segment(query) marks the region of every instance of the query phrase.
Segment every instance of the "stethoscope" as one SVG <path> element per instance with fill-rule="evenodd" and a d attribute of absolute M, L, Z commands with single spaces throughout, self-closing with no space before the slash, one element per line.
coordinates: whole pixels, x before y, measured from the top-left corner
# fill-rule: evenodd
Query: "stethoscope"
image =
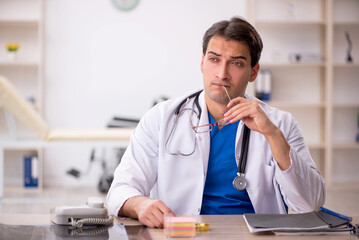
<path fill-rule="evenodd" d="M 241 153 L 240 158 L 238 164 L 237 175 L 234 179 L 232 184 L 238 191 L 245 190 L 247 186 L 247 182 L 245 176 L 245 171 L 248 153 L 249 140 L 250 136 L 250 130 L 245 124 L 244 126 L 243 137 L 241 149 Z M 194 110 L 193 110 L 197 115 L 199 121 L 202 111 L 202 109 L 199 103 L 199 95 L 204 90 L 200 90 L 190 95 L 182 101 L 178 106 L 175 111 L 175 117 L 173 126 L 165 145 L 165 149 L 168 154 L 173 155 L 190 156 L 195 152 L 196 142 L 195 142 L 193 150 L 188 153 L 183 153 L 179 151 L 173 152 L 169 151 L 167 147 L 168 143 L 170 140 L 176 127 L 179 116 L 181 112 L 188 110 L 188 108 L 182 109 L 183 105 L 186 103 L 187 99 L 195 98 L 194 103 L 198 111 L 198 113 Z"/>
<path fill-rule="evenodd" d="M 193 150 L 188 153 L 184 153 L 180 151 L 173 152 L 168 149 L 168 144 L 173 135 L 175 129 L 177 125 L 178 119 L 181 113 L 188 110 L 185 108 L 181 110 L 182 106 L 187 102 L 187 99 L 196 98 L 194 99 L 194 103 L 198 109 L 198 113 L 193 109 L 192 108 L 193 112 L 197 115 L 197 117 L 199 121 L 202 111 L 201 107 L 199 103 L 199 96 L 203 89 L 192 94 L 183 100 L 178 106 L 175 111 L 175 115 L 174 122 L 173 126 L 165 145 L 165 149 L 168 154 L 173 155 L 190 156 L 195 152 L 196 144 L 196 138 L 194 135 L 194 145 Z"/>

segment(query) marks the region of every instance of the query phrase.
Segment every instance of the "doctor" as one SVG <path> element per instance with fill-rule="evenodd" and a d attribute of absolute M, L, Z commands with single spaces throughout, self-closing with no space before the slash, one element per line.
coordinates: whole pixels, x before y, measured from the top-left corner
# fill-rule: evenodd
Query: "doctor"
<path fill-rule="evenodd" d="M 222 21 L 214 24 L 206 32 L 203 39 L 203 53 L 201 65 L 203 76 L 204 91 L 189 93 L 182 97 L 158 104 L 146 113 L 133 133 L 128 148 L 114 174 L 114 179 L 107 197 L 109 212 L 117 216 L 126 216 L 137 219 L 149 227 L 163 227 L 163 214 L 231 214 L 256 213 L 286 213 L 286 206 L 296 212 L 306 212 L 316 210 L 325 203 L 325 186 L 323 178 L 314 164 L 297 123 L 290 114 L 273 108 L 245 93 L 247 84 L 255 80 L 260 67 L 258 63 L 262 49 L 262 40 L 254 28 L 243 19 L 235 17 L 227 21 Z"/>

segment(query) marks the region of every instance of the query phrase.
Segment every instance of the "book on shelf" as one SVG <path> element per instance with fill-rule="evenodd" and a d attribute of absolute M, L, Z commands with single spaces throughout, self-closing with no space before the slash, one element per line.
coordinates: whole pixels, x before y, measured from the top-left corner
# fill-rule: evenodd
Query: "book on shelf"
<path fill-rule="evenodd" d="M 270 70 L 266 69 L 262 70 L 261 69 L 258 73 L 257 78 L 255 82 L 255 96 L 260 100 L 265 101 L 269 101 L 271 100 L 272 86 L 272 74 Z"/>
<path fill-rule="evenodd" d="M 38 161 L 39 161 L 37 156 L 33 156 L 29 155 L 31 156 L 24 156 L 24 187 L 38 187 L 39 169 L 39 165 Z"/>

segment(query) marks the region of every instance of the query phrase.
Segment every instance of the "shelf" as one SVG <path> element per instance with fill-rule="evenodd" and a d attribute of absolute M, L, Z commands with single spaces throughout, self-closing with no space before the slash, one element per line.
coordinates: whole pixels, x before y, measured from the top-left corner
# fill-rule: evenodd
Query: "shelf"
<path fill-rule="evenodd" d="M 43 189 L 41 186 L 33 187 L 15 186 L 8 186 L 4 187 L 4 192 L 7 194 L 15 194 L 13 193 L 19 194 L 23 194 L 35 192 L 36 193 L 40 193 L 44 190 Z"/>
<path fill-rule="evenodd" d="M 0 19 L 0 26 L 35 26 L 39 25 L 40 21 L 36 19 L 18 19 L 8 20 Z"/>
<path fill-rule="evenodd" d="M 34 149 L 41 148 L 45 147 L 47 143 L 41 140 L 25 140 L 17 141 L 19 140 L 1 139 L 0 137 L 0 145 L 1 145 L 3 149 L 10 150 L 29 150 Z"/>
<path fill-rule="evenodd" d="M 357 21 L 344 21 L 342 22 L 334 22 L 333 25 L 336 26 L 359 26 L 359 22 Z"/>
<path fill-rule="evenodd" d="M 0 61 L 0 67 L 38 67 L 39 65 L 39 63 L 35 61 L 16 61 L 12 62 Z"/>
<path fill-rule="evenodd" d="M 304 26 L 311 25 L 325 26 L 325 22 L 324 20 L 316 21 L 297 20 L 289 19 L 291 20 L 282 19 L 284 20 L 265 20 L 259 19 L 261 20 L 257 20 L 255 24 L 257 26 L 271 26 L 269 25 L 278 26 L 290 26 L 294 25 L 297 26 L 304 25 Z"/>
<path fill-rule="evenodd" d="M 13 150 L 23 150 L 40 149 L 45 148 L 51 145 L 52 146 L 61 147 L 68 146 L 72 146 L 75 144 L 78 146 L 94 146 L 94 145 L 102 147 L 115 147 L 113 148 L 128 147 L 128 140 L 110 140 L 106 141 L 98 140 L 85 141 L 79 140 L 74 140 L 44 141 L 40 139 L 34 139 L 30 138 L 18 139 L 6 138 L 2 137 L 4 138 L 0 138 L 0 149 L 12 151 Z"/>
<path fill-rule="evenodd" d="M 325 144 L 323 143 L 307 143 L 308 148 L 312 150 L 324 150 L 325 148 Z"/>
<path fill-rule="evenodd" d="M 359 143 L 353 142 L 348 142 L 346 143 L 333 143 L 333 149 L 355 149 L 359 150 Z"/>
<path fill-rule="evenodd" d="M 311 67 L 318 68 L 325 67 L 325 64 L 323 63 L 269 63 L 263 62 L 265 63 L 260 63 L 261 68 L 304 68 Z"/>
<path fill-rule="evenodd" d="M 353 68 L 357 68 L 359 67 L 359 63 L 357 62 L 353 63 L 334 63 L 333 65 L 334 67 L 338 67 Z"/>
<path fill-rule="evenodd" d="M 359 189 L 359 185 L 358 182 L 336 182 L 332 183 L 330 186 L 326 186 L 330 189 L 333 190 L 344 190 L 342 189 L 346 190 L 348 189 L 351 190 L 357 190 Z"/>
<path fill-rule="evenodd" d="M 333 103 L 333 107 L 336 108 L 359 108 L 359 104 L 358 102 L 356 103 Z"/>
<path fill-rule="evenodd" d="M 279 101 L 268 101 L 270 102 L 265 102 L 269 105 L 273 107 L 280 108 L 324 108 L 325 104 L 323 103 L 309 103 L 297 102 Z"/>

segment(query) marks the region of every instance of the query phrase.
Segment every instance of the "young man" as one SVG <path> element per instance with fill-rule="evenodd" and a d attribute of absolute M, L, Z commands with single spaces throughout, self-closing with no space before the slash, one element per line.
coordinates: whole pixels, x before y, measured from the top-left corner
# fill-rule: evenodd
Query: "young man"
<path fill-rule="evenodd" d="M 254 81 L 260 68 L 258 64 L 262 49 L 262 42 L 260 36 L 250 24 L 241 18 L 233 18 L 229 21 L 223 21 L 216 23 L 206 31 L 203 41 L 203 53 L 201 65 L 203 76 L 204 91 L 188 94 L 180 98 L 160 103 L 146 113 L 135 130 L 125 154 L 115 172 L 114 180 L 107 197 L 109 210 L 114 215 L 136 218 L 149 227 L 163 227 L 163 214 L 231 214 L 256 213 L 286 213 L 286 206 L 297 212 L 306 212 L 315 210 L 324 204 L 325 196 L 324 180 L 314 164 L 299 128 L 290 114 L 270 107 L 245 93 L 247 84 Z"/>

